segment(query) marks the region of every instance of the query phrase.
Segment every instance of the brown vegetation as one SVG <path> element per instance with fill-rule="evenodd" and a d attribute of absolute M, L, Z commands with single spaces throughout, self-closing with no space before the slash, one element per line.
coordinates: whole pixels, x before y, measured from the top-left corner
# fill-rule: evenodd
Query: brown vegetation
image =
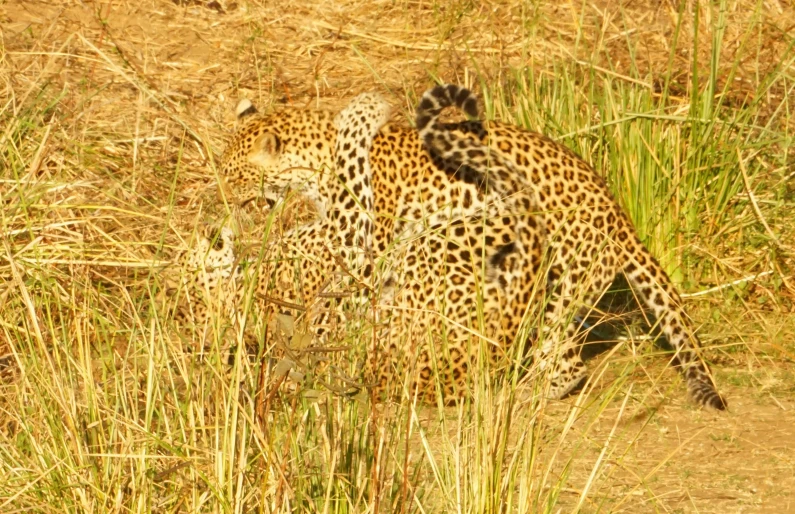
<path fill-rule="evenodd" d="M 152 278 L 198 226 L 228 212 L 216 199 L 214 161 L 232 127 L 236 100 L 248 96 L 261 108 L 320 106 L 335 109 L 360 91 L 379 90 L 397 107 L 398 116 L 409 118 L 418 95 L 437 79 L 470 85 L 504 99 L 490 103 L 492 116 L 508 118 L 518 72 L 531 69 L 536 77 L 571 72 L 581 93 L 570 101 L 591 114 L 590 90 L 602 88 L 603 77 L 669 97 L 687 109 L 695 86 L 707 87 L 714 39 L 721 39 L 715 94 L 727 109 L 755 109 L 754 124 L 776 134 L 778 146 L 761 149 L 749 145 L 741 163 L 762 151 L 754 184 L 745 179 L 748 226 L 731 236 L 733 247 L 716 231 L 714 246 L 693 250 L 720 263 L 708 278 L 696 277 L 691 293 L 713 287 L 713 293 L 690 298 L 705 341 L 719 347 L 712 355 L 732 411 L 725 415 L 696 411 L 681 400 L 662 400 L 675 378 L 660 357 L 630 373 L 653 397 L 644 403 L 611 402 L 594 419 L 570 425 L 564 408 L 543 413 L 552 432 L 581 431 L 582 436 L 546 452 L 578 456 L 549 466 L 549 472 L 571 474 L 558 500 L 563 511 L 692 512 L 786 512 L 795 510 L 795 400 L 792 383 L 795 352 L 794 161 L 795 7 L 786 0 L 735 1 L 709 2 L 661 0 L 570 2 L 371 0 L 246 0 L 8 0 L 0 4 L 0 204 L 3 236 L 0 254 L 0 363 L 19 363 L 21 352 L 37 353 L 40 366 L 14 384 L 0 385 L 0 484 L 0 512 L 18 509 L 59 510 L 46 493 L 30 494 L 27 484 L 46 483 L 46 466 L 27 473 L 1 463 L 35 448 L 52 433 L 28 424 L 37 396 L 31 377 L 55 377 L 44 389 L 68 413 L 95 405 L 84 394 L 95 381 L 106 391 L 134 383 L 138 404 L 101 412 L 98 417 L 141 428 L 142 440 L 165 429 L 151 413 L 152 391 L 146 389 L 147 344 L 161 329 L 142 313 L 153 307 Z M 189 495 L 213 489 L 174 462 L 211 473 L 215 448 L 196 439 L 195 448 L 178 450 L 193 460 L 175 460 L 157 444 L 130 476 L 74 473 L 91 486 L 73 501 L 87 510 L 134 509 L 140 483 L 175 481 L 175 497 L 153 493 L 148 507 L 178 512 L 202 503 Z M 70 416 L 59 412 L 54 418 L 64 424 L 64 454 L 76 454 L 102 444 L 101 426 L 70 426 Z M 416 501 L 399 504 L 408 509 L 433 508 L 432 472 L 427 467 L 411 477 Z M 274 493 L 289 495 L 288 477 L 248 490 L 244 503 L 267 511 Z M 105 449 L 104 459 L 124 461 L 137 436 Z M 432 412 L 420 422 L 429 437 L 447 441 Z M 592 489 L 594 464 L 609 444 L 609 463 L 599 471 L 598 488 Z M 231 503 L 228 483 L 213 493 Z M 84 374 L 59 374 L 68 361 Z M 101 466 L 86 453 L 75 462 Z M 19 347 L 20 334 L 28 334 L 31 346 Z M 422 451 L 413 449 L 411 459 L 424 459 Z M 78 489 L 76 477 L 62 486 Z M 308 215 L 299 207 L 290 216 Z"/>

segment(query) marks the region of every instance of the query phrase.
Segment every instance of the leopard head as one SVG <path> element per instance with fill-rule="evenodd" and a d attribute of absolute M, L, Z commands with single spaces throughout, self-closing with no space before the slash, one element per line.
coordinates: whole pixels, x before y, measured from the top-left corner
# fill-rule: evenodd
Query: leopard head
<path fill-rule="evenodd" d="M 237 203 L 244 203 L 260 198 L 266 200 L 271 206 L 283 199 L 288 192 L 293 191 L 304 195 L 314 202 L 320 213 L 325 211 L 323 195 L 326 172 L 333 163 L 332 156 L 336 132 L 331 114 L 326 112 L 293 109 L 267 114 L 260 114 L 249 100 L 241 100 L 236 110 L 239 126 L 221 160 L 220 173 L 224 190 Z"/>

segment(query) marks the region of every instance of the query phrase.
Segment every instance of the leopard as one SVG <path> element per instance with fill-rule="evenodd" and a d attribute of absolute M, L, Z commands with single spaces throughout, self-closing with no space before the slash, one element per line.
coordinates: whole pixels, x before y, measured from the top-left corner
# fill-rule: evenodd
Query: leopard
<path fill-rule="evenodd" d="M 570 149 L 548 137 L 508 123 L 472 119 L 444 124 L 438 121 L 441 110 L 454 105 L 474 118 L 476 101 L 470 91 L 457 85 L 439 85 L 426 92 L 417 106 L 415 129 L 387 121 L 373 139 L 369 154 L 372 211 L 357 209 L 357 201 L 335 187 L 341 178 L 333 172 L 338 131 L 331 112 L 290 109 L 263 115 L 248 101 L 241 102 L 236 112 L 242 125 L 229 142 L 220 163 L 221 188 L 231 193 L 240 205 L 261 197 L 271 206 L 283 200 L 287 191 L 298 191 L 313 203 L 321 220 L 338 211 L 346 226 L 359 225 L 364 212 L 372 222 L 371 251 L 382 256 L 394 251 L 397 271 L 383 273 L 383 302 L 396 309 L 431 311 L 441 308 L 441 317 L 465 334 L 438 348 L 402 352 L 398 344 L 416 346 L 417 334 L 401 337 L 401 327 L 413 323 L 400 315 L 385 333 L 388 360 L 411 354 L 421 382 L 432 386 L 431 371 L 440 370 L 440 385 L 447 394 L 462 391 L 477 353 L 469 336 L 473 331 L 490 341 L 491 356 L 505 352 L 504 346 L 529 337 L 520 320 L 529 308 L 542 308 L 543 322 L 534 339 L 542 361 L 552 368 L 551 398 L 564 398 L 588 377 L 579 349 L 582 337 L 580 313 L 591 308 L 619 273 L 625 276 L 643 305 L 652 312 L 662 333 L 675 350 L 670 363 L 681 372 L 691 398 L 698 404 L 723 411 L 728 403 L 718 392 L 709 368 L 700 353 L 701 344 L 674 285 L 661 265 L 641 242 L 633 226 L 602 178 L 587 162 Z M 380 363 L 381 381 L 390 378 L 405 362 Z M 417 325 L 445 340 L 438 323 L 421 322 Z M 473 314 L 482 304 L 482 320 Z M 318 290 L 317 282 L 307 290 Z"/>
<path fill-rule="evenodd" d="M 231 228 L 222 224 L 205 227 L 198 234 L 192 245 L 177 252 L 172 260 L 180 266 L 176 281 L 167 276 L 163 297 L 165 301 L 166 292 L 177 290 L 183 294 L 177 294 L 180 301 L 173 314 L 174 319 L 182 324 L 193 320 L 196 326 L 201 326 L 210 318 L 209 312 L 231 313 L 235 308 L 234 303 L 237 299 L 227 292 L 237 289 L 237 284 L 242 284 L 243 275 L 241 267 L 237 263 L 236 236 Z"/>
<path fill-rule="evenodd" d="M 320 293 L 361 282 L 360 275 L 365 279 L 372 274 L 373 267 L 367 259 L 370 250 L 373 221 L 367 216 L 356 216 L 354 223 L 338 209 L 331 209 L 322 217 L 294 228 L 275 240 L 268 241 L 256 257 L 247 256 L 236 240 L 235 232 L 223 222 L 209 226 L 199 236 L 194 244 L 176 254 L 173 260 L 180 266 L 179 281 L 183 295 L 179 295 L 173 319 L 182 325 L 189 325 L 206 333 L 212 320 L 221 319 L 235 323 L 245 320 L 249 304 L 273 327 L 274 314 L 309 317 L 312 324 L 319 326 L 318 335 L 324 334 L 323 325 L 335 314 L 334 295 L 323 297 Z M 368 154 L 372 139 L 388 118 L 391 107 L 377 94 L 364 93 L 356 97 L 333 120 L 339 134 L 335 147 L 337 179 L 330 187 L 343 203 L 352 200 L 363 213 L 372 211 L 373 196 L 371 192 Z M 253 290 L 248 284 L 259 284 Z M 363 296 L 353 299 L 361 303 Z M 340 279 L 340 269 L 346 273 Z"/>
<path fill-rule="evenodd" d="M 413 209 L 415 219 L 406 216 L 391 220 L 397 237 L 386 238 L 373 231 L 373 251 L 379 264 L 363 266 L 359 280 L 371 279 L 368 288 L 379 301 L 379 314 L 389 312 L 378 321 L 378 336 L 372 339 L 381 348 L 369 351 L 371 359 L 364 374 L 371 388 L 382 398 L 407 369 L 413 369 L 408 384 L 413 392 L 429 399 L 439 386 L 448 402 L 464 395 L 467 388 L 467 369 L 477 363 L 479 348 L 472 344 L 473 325 L 480 335 L 488 335 L 487 358 L 495 365 L 504 351 L 496 341 L 513 337 L 522 321 L 523 310 L 506 317 L 511 292 L 519 290 L 512 283 L 533 284 L 526 276 L 538 267 L 522 261 L 527 255 L 537 259 L 540 251 L 516 251 L 524 242 L 523 234 L 534 240 L 537 227 L 527 230 L 521 217 L 510 216 L 519 209 L 509 192 L 516 186 L 496 179 L 490 180 L 474 168 L 447 171 L 467 175 L 467 180 L 456 180 L 446 201 L 432 211 L 426 209 L 428 189 L 405 197 L 405 209 Z M 376 230 L 383 231 L 383 219 L 374 216 L 371 179 L 362 176 L 357 184 L 351 176 L 339 177 L 336 172 L 343 167 L 337 156 L 337 170 L 333 172 L 333 151 L 328 154 L 329 162 L 304 160 L 305 154 L 322 148 L 303 146 L 294 155 L 287 138 L 255 129 L 241 136 L 240 144 L 251 145 L 255 150 L 245 161 L 235 154 L 224 156 L 241 167 L 252 161 L 257 166 L 272 162 L 289 173 L 272 178 L 271 186 L 263 190 L 300 191 L 317 202 L 318 219 L 307 226 L 329 219 L 337 220 L 337 227 L 370 226 L 369 215 L 374 218 Z M 282 306 L 290 304 L 284 293 L 290 289 L 285 282 L 277 285 L 268 280 L 269 272 L 263 268 L 257 288 L 257 297 L 275 299 Z M 302 270 L 299 278 L 301 294 L 296 303 L 306 306 L 324 285 L 322 276 L 311 276 Z M 326 262 L 339 264 L 314 238 L 302 237 L 296 243 L 305 255 L 324 255 Z M 250 103 L 243 101 L 237 110 L 244 123 L 260 120 Z M 405 352 L 406 341 L 423 341 L 429 333 L 432 344 L 414 344 L 414 351 Z M 480 291 L 487 304 L 478 310 L 477 296 L 467 291 Z M 501 179 L 524 180 L 520 173 L 503 173 Z M 525 245 L 529 248 L 540 249 L 540 241 L 533 240 Z M 336 137 L 335 150 L 349 146 Z M 447 174 L 439 169 L 436 179 L 448 181 Z M 282 195 L 270 197 L 269 205 L 276 206 Z M 259 193 L 244 192 L 246 203 Z M 323 324 L 315 330 L 316 335 L 323 336 Z M 341 247 L 350 246 L 354 240 L 341 241 Z M 494 250 L 489 248 L 493 241 L 502 241 Z M 335 125 L 329 112 L 323 119 Z M 226 194 L 235 189 L 223 184 Z M 339 189 L 339 183 L 355 185 Z M 331 311 L 325 303 L 321 311 Z M 554 389 L 551 396 L 561 396 Z M 292 314 L 288 308 L 281 313 Z"/>

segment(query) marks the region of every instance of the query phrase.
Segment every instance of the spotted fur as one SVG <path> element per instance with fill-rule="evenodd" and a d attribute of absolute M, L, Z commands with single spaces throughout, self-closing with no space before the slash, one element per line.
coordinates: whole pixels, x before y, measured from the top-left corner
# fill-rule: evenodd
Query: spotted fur
<path fill-rule="evenodd" d="M 546 219 L 549 270 L 547 287 L 552 295 L 546 306 L 545 328 L 561 326 L 561 321 L 578 297 L 583 305 L 593 305 L 619 273 L 624 273 L 638 296 L 655 315 L 662 331 L 675 349 L 673 363 L 683 374 L 690 394 L 697 403 L 724 410 L 726 403 L 716 390 L 708 367 L 698 354 L 699 342 L 682 307 L 680 298 L 666 273 L 637 237 L 631 224 L 601 180 L 585 162 L 567 149 L 537 136 L 534 147 L 527 146 L 532 139 L 516 138 L 514 145 L 504 141 L 497 145 L 499 158 L 483 152 L 479 142 L 441 126 L 436 119 L 443 108 L 456 104 L 470 114 L 476 104 L 465 89 L 452 85 L 435 87 L 424 95 L 417 112 L 417 128 L 426 145 L 447 161 L 481 169 L 496 169 L 499 174 L 511 174 L 515 167 L 500 165 L 505 161 L 518 163 L 529 171 L 530 183 L 540 184 L 536 194 Z M 543 342 L 543 354 L 556 353 L 565 363 L 565 376 L 555 375 L 552 386 L 564 394 L 579 383 L 585 375 L 585 366 L 577 353 L 578 323 L 571 321 L 563 332 L 547 332 Z M 524 181 L 514 180 L 514 187 L 518 192 L 524 188 Z"/>
<path fill-rule="evenodd" d="M 180 305 L 175 314 L 175 318 L 181 322 L 192 322 L 198 327 L 202 327 L 207 319 L 208 312 L 216 312 L 225 315 L 235 310 L 235 297 L 229 293 L 242 284 L 242 274 L 237 262 L 234 232 L 228 227 L 210 227 L 205 233 L 199 234 L 195 244 L 177 254 L 174 260 L 180 265 L 179 274 Z"/>
<path fill-rule="evenodd" d="M 369 154 L 373 138 L 389 117 L 390 107 L 379 95 L 361 94 L 333 120 L 339 135 L 336 139 L 333 181 L 329 182 L 328 193 L 336 199 L 335 206 L 325 210 L 322 217 L 289 231 L 279 240 L 267 245 L 253 279 L 256 285 L 253 292 L 256 306 L 266 316 L 280 306 L 283 313 L 299 314 L 288 305 L 324 313 L 328 311 L 328 301 L 318 297 L 321 290 L 348 281 L 346 277 L 359 275 L 366 280 L 374 270 L 367 257 L 371 245 L 373 222 L 366 213 L 371 212 L 373 200 Z M 186 260 L 189 273 L 187 302 L 181 309 L 181 317 L 190 317 L 195 323 L 204 323 L 210 303 L 220 299 L 222 315 L 231 316 L 242 307 L 246 293 L 239 266 L 233 266 L 238 257 L 234 249 L 234 234 L 226 226 L 215 239 L 204 238 L 181 260 Z M 244 105 L 239 111 L 245 116 L 250 115 L 253 107 Z M 276 139 L 267 137 L 260 144 L 277 145 Z M 341 281 L 341 269 L 345 272 Z"/>
<path fill-rule="evenodd" d="M 638 239 L 631 224 L 612 197 L 602 178 L 575 153 L 547 138 L 512 125 L 477 121 L 441 124 L 437 117 L 443 108 L 454 105 L 474 115 L 477 107 L 465 89 L 445 85 L 426 92 L 418 108 L 417 131 L 388 123 L 373 140 L 370 153 L 372 212 L 359 208 L 347 189 L 339 190 L 340 176 L 329 172 L 337 161 L 333 149 L 339 132 L 328 112 L 286 111 L 266 116 L 247 113 L 244 126 L 235 134 L 223 158 L 221 172 L 225 185 L 241 203 L 259 195 L 275 203 L 289 190 L 299 190 L 315 203 L 321 219 L 336 219 L 339 226 L 370 227 L 368 246 L 384 266 L 380 300 L 387 315 L 379 342 L 380 362 L 372 371 L 377 382 L 396 381 L 407 366 L 417 390 L 428 391 L 440 385 L 445 395 L 459 395 L 466 390 L 468 373 L 480 354 L 476 342 L 489 339 L 489 354 L 495 364 L 519 332 L 526 308 L 541 307 L 545 321 L 538 334 L 537 354 L 552 373 L 550 396 L 562 397 L 585 378 L 585 367 L 578 353 L 579 331 L 570 313 L 587 310 L 606 289 L 616 274 L 623 271 L 642 301 L 650 308 L 676 352 L 671 362 L 682 371 L 690 394 L 699 404 L 721 409 L 727 404 L 717 392 L 708 368 L 698 354 L 698 340 L 667 275 Z M 302 281 L 307 290 L 318 290 L 325 274 Z M 307 238 L 298 243 L 304 252 L 317 246 L 323 237 Z M 355 195 L 366 189 L 364 184 L 351 190 Z M 436 369 L 441 383 L 432 381 Z"/>

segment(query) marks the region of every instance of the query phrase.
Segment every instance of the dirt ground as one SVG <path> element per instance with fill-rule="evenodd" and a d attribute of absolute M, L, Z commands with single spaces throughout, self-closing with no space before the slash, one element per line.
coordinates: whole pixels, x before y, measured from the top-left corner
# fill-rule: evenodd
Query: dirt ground
<path fill-rule="evenodd" d="M 541 6 L 493 1 L 450 2 L 373 0 L 250 2 L 243 0 L 152 0 L 134 1 L 0 0 L 2 102 L 22 106 L 40 94 L 43 83 L 59 97 L 48 153 L 38 156 L 42 170 L 90 169 L 90 174 L 75 179 L 91 182 L 91 175 L 112 176 L 148 199 L 169 194 L 169 170 L 181 150 L 186 172 L 177 187 L 178 204 L 186 218 L 212 196 L 213 180 L 204 172 L 213 154 L 221 150 L 234 118 L 236 100 L 247 96 L 264 109 L 277 104 L 339 106 L 359 91 L 381 90 L 404 116 L 416 97 L 436 77 L 465 84 L 498 83 L 512 68 L 533 67 L 546 71 L 557 61 L 581 63 L 627 79 L 632 65 L 649 71 L 640 75 L 652 84 L 665 69 L 672 32 L 670 22 L 674 1 L 557 3 Z M 795 397 L 792 343 L 794 314 L 762 310 L 749 317 L 757 324 L 746 332 L 732 326 L 727 337 L 743 342 L 750 356 L 733 354 L 716 362 L 717 379 L 730 402 L 730 411 L 722 414 L 697 410 L 683 400 L 662 404 L 649 424 L 643 411 L 621 420 L 624 435 L 613 442 L 632 457 L 610 468 L 616 483 L 602 508 L 613 512 L 795 512 Z M 766 31 L 750 39 L 759 62 L 774 67 L 792 40 L 793 6 L 782 0 L 764 1 L 770 20 Z M 758 69 L 741 64 L 734 78 L 737 99 L 749 94 Z M 742 38 L 743 5 L 731 3 L 728 15 L 727 40 Z M 601 447 L 596 445 L 574 465 L 586 476 Z M 688 83 L 687 36 L 682 35 L 681 87 Z M 629 38 L 643 42 L 634 62 L 622 58 Z M 693 316 L 721 306 L 721 300 L 704 298 Z M 611 70 L 598 57 L 589 64 L 582 55 L 613 55 Z M 129 238 L 152 235 L 139 219 Z M 563 491 L 563 505 L 576 503 L 579 490 Z M 520 27 L 532 23 L 542 27 L 532 39 Z M 579 43 L 572 34 L 578 26 L 590 36 Z M 709 334 L 724 330 L 717 321 L 703 328 Z M 190 144 L 181 149 L 174 144 L 187 134 Z M 725 45 L 729 58 L 739 45 Z M 599 504 L 587 504 L 584 511 L 596 511 Z M 771 99 L 786 92 L 771 90 Z M 639 479 L 650 487 L 637 488 Z M 612 420 L 601 430 L 610 431 Z"/>
<path fill-rule="evenodd" d="M 626 416 L 619 422 L 619 435 L 612 443 L 616 455 L 629 456 L 607 467 L 605 472 L 611 475 L 612 489 L 591 496 L 586 512 L 603 501 L 602 509 L 611 512 L 795 512 L 795 462 L 793 418 L 795 403 L 791 395 L 777 395 L 765 394 L 748 387 L 721 386 L 730 401 L 730 412 L 721 414 L 695 410 L 684 402 L 663 405 L 653 415 L 644 409 Z M 594 442 L 594 447 L 580 455 L 572 473 L 583 483 L 602 447 Z M 604 422 L 592 433 L 605 434 L 610 432 L 618 411 L 618 406 L 604 413 Z M 574 489 L 561 495 L 564 507 L 569 499 L 576 505 L 581 490 Z"/>

